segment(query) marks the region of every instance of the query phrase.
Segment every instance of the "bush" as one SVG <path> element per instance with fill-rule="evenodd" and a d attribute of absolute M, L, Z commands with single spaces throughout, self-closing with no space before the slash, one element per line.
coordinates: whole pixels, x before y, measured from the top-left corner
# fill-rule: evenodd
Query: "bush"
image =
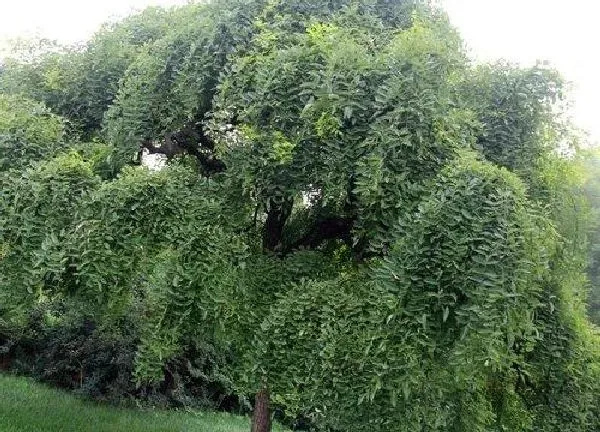
<path fill-rule="evenodd" d="M 157 406 L 179 406 L 234 410 L 239 408 L 238 398 L 232 394 L 232 383 L 223 373 L 230 358 L 210 343 L 188 340 L 182 343 L 182 349 L 162 365 L 163 379 L 151 384 L 137 385 L 135 378 L 136 357 L 140 343 L 138 322 L 133 314 L 116 320 L 108 325 L 101 326 L 74 305 L 63 302 L 40 305 L 29 314 L 27 325 L 17 333 L 11 333 L 5 328 L 0 330 L 0 351 L 6 360 L 5 367 L 15 373 L 27 375 L 59 387 L 69 389 L 90 397 L 115 403 L 132 403 L 134 399 L 142 403 Z"/>

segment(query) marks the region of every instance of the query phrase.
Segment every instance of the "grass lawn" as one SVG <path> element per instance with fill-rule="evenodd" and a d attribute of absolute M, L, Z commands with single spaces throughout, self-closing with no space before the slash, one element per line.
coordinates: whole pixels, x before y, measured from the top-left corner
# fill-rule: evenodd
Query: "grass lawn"
<path fill-rule="evenodd" d="M 117 408 L 93 403 L 61 391 L 52 389 L 28 379 L 9 376 L 0 374 L 0 431 L 7 432 L 160 432 L 250 432 L 250 422 L 248 418 L 219 413 L 203 412 L 146 411 Z M 273 429 L 282 432 L 281 428 Z"/>

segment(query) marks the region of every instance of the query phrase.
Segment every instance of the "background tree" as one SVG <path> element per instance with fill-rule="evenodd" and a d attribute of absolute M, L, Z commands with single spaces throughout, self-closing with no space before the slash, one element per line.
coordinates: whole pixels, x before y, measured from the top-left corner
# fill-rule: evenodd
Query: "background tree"
<path fill-rule="evenodd" d="M 120 80 L 129 66 L 133 62 L 144 45 L 164 36 L 175 19 L 175 10 L 167 10 L 159 8 L 149 8 L 120 22 L 104 25 L 84 46 L 61 46 L 48 41 L 43 41 L 33 46 L 28 45 L 15 51 L 15 58 L 7 59 L 3 68 L 0 81 L 0 90 L 4 93 L 16 94 L 42 101 L 56 113 L 69 119 L 71 126 L 70 131 L 86 140 L 96 137 L 100 131 L 105 111 L 113 102 L 118 90 Z"/>
<path fill-rule="evenodd" d="M 589 151 L 584 153 L 585 179 L 584 190 L 585 196 L 590 206 L 590 231 L 588 240 L 589 252 L 589 264 L 588 271 L 590 287 L 589 306 L 589 315 L 591 320 L 598 325 L 600 325 L 600 296 L 599 251 L 599 229 L 598 222 L 600 219 L 599 209 L 600 188 L 598 173 L 600 160 L 597 151 Z"/>

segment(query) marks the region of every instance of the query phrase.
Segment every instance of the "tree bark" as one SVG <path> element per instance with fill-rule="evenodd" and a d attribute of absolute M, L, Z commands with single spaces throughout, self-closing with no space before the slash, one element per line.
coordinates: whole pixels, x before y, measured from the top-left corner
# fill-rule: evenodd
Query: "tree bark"
<path fill-rule="evenodd" d="M 169 159 L 181 154 L 188 153 L 196 158 L 204 174 L 208 177 L 214 174 L 225 170 L 225 164 L 215 156 L 214 151 L 215 144 L 205 133 L 201 123 L 189 124 L 177 131 L 164 134 L 164 138 L 158 147 L 149 136 L 142 141 L 140 152 L 145 148 L 152 154 L 163 154 Z M 139 158 L 141 162 L 141 152 Z"/>
<path fill-rule="evenodd" d="M 7 371 L 10 369 L 11 365 L 11 357 L 7 354 L 0 354 L 0 371 Z"/>
<path fill-rule="evenodd" d="M 254 411 L 252 421 L 251 432 L 270 432 L 271 430 L 270 396 L 267 388 L 263 388 L 256 394 Z"/>
<path fill-rule="evenodd" d="M 351 247 L 351 234 L 354 222 L 354 219 L 341 217 L 329 217 L 317 221 L 304 236 L 289 246 L 285 251 L 288 252 L 303 247 L 314 249 L 326 240 L 333 239 L 340 239 L 347 243 Z"/>
<path fill-rule="evenodd" d="M 283 200 L 283 203 L 275 203 L 273 199 L 269 199 L 269 208 L 267 213 L 267 217 L 263 231 L 263 248 L 268 251 L 276 251 L 281 245 L 282 236 L 285 224 L 292 212 L 293 204 L 293 199 L 288 197 Z"/>
<path fill-rule="evenodd" d="M 293 198 L 287 197 L 280 202 L 276 202 L 270 197 L 267 209 L 267 217 L 263 231 L 263 250 L 272 252 L 277 251 L 281 246 L 282 236 L 284 227 L 293 209 Z M 256 394 L 254 410 L 251 428 L 251 432 L 271 432 L 270 393 L 265 383 L 262 389 Z"/>

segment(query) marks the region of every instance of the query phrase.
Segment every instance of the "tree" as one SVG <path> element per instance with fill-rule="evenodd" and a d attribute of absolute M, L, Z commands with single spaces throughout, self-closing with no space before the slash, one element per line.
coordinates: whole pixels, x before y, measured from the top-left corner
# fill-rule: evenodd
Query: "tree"
<path fill-rule="evenodd" d="M 36 45 L 28 44 L 15 48 L 13 56 L 7 60 L 0 77 L 0 90 L 4 93 L 20 95 L 41 101 L 58 114 L 70 119 L 70 132 L 87 140 L 97 136 L 101 129 L 104 114 L 116 96 L 121 78 L 142 49 L 144 45 L 164 36 L 175 20 L 179 12 L 175 9 L 148 8 L 141 13 L 116 23 L 106 24 L 83 46 L 61 46 L 54 42 L 42 40 Z"/>
<path fill-rule="evenodd" d="M 49 158 L 22 174 L 31 190 L 56 182 L 57 175 L 33 176 L 60 168 L 59 180 L 85 186 L 74 198 L 51 185 L 52 198 L 39 204 L 58 218 L 56 228 L 21 239 L 18 227 L 27 210 L 11 204 L 22 192 L 8 180 L 2 210 L 11 215 L 0 239 L 11 255 L 1 261 L 8 275 L 19 275 L 18 264 L 28 262 L 35 278 L 6 278 L 15 308 L 43 295 L 69 298 L 96 305 L 90 313 L 98 323 L 115 322 L 126 315 L 138 316 L 135 379 L 140 384 L 170 380 L 167 363 L 190 343 L 202 342 L 227 355 L 218 372 L 238 396 L 255 395 L 252 431 L 268 432 L 274 417 L 327 430 L 386 431 L 442 430 L 591 431 L 598 429 L 599 339 L 585 319 L 585 222 L 576 147 L 560 115 L 563 83 L 558 74 L 544 65 L 523 69 L 503 63 L 474 67 L 465 55 L 460 38 L 441 11 L 421 1 L 333 1 L 227 0 L 187 6 L 167 12 L 152 10 L 102 31 L 84 50 L 53 54 L 53 65 L 76 65 L 76 78 L 64 80 L 70 100 L 48 104 L 77 124 L 83 134 L 100 133 L 109 145 L 68 144 L 79 153 L 43 153 L 35 158 Z M 153 173 L 136 166 L 141 150 L 167 155 L 168 168 Z M 47 69 L 43 62 L 22 66 L 36 76 Z M 24 82 L 19 92 L 43 99 Z M 55 211 L 67 197 L 69 213 Z M 77 104 L 89 99 L 88 108 L 80 112 Z M 42 288 L 25 296 L 33 284 Z"/>

